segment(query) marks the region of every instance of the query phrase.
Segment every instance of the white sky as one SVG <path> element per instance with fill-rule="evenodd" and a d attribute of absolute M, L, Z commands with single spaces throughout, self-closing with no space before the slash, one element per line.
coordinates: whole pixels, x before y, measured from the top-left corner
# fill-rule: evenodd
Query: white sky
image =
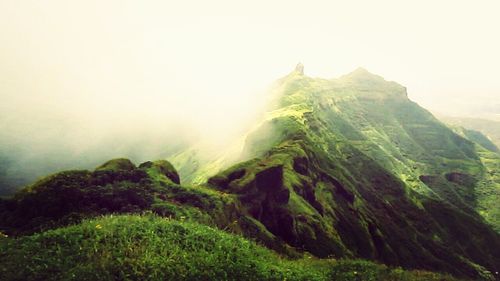
<path fill-rule="evenodd" d="M 62 117 L 90 130 L 108 130 L 110 126 L 175 125 L 179 122 L 190 122 L 207 133 L 236 126 L 239 121 L 254 113 L 259 94 L 274 80 L 290 72 L 299 61 L 304 64 L 307 75 L 327 78 L 339 76 L 361 66 L 372 72 L 405 85 L 411 98 L 426 107 L 450 114 L 466 114 L 486 108 L 500 114 L 500 0 L 370 1 L 273 1 L 269 0 L 237 1 L 133 1 L 119 0 L 51 1 L 0 0 L 0 107 L 1 115 L 0 126 L 30 117 L 27 127 Z M 214 130 L 213 123 L 223 126 Z M 27 129 L 21 133 L 36 133 Z"/>

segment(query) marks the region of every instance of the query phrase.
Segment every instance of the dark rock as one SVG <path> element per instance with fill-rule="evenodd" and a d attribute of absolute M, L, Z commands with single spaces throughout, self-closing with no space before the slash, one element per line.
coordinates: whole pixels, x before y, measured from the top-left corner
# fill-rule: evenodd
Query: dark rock
<path fill-rule="evenodd" d="M 295 68 L 295 72 L 299 73 L 300 75 L 304 75 L 304 65 L 302 63 L 298 63 Z"/>
<path fill-rule="evenodd" d="M 449 181 L 460 185 L 470 185 L 474 184 L 476 180 L 471 176 L 467 174 L 455 172 L 451 172 L 453 173 L 449 173 L 445 174 L 445 178 Z"/>
<path fill-rule="evenodd" d="M 299 158 L 295 158 L 293 162 L 293 167 L 295 171 L 303 175 L 306 175 L 308 172 L 308 163 L 307 158 L 303 157 L 297 157 Z"/>
<path fill-rule="evenodd" d="M 287 189 L 282 189 L 274 194 L 274 200 L 279 204 L 285 204 L 289 201 L 290 195 L 290 191 Z"/>
<path fill-rule="evenodd" d="M 246 173 L 245 169 L 241 169 L 243 170 L 237 170 L 229 174 L 228 177 L 227 176 L 229 182 L 231 182 L 238 179 L 242 178 L 245 174 Z"/>
<path fill-rule="evenodd" d="M 283 165 L 277 165 L 279 166 L 274 166 L 261 171 L 255 175 L 256 181 L 256 185 L 259 190 L 280 190 L 283 186 Z"/>

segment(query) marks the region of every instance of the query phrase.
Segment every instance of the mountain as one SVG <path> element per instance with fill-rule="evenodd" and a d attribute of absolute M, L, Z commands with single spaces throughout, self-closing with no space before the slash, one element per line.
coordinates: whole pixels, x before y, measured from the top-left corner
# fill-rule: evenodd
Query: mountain
<path fill-rule="evenodd" d="M 444 122 L 449 124 L 453 126 L 459 126 L 471 131 L 478 131 L 487 136 L 487 141 L 493 143 L 495 147 L 488 143 L 486 147 L 497 152 L 499 151 L 498 149 L 500 146 L 500 122 L 498 121 L 477 118 L 459 117 L 454 117 L 444 116 L 438 115 L 437 117 Z"/>
<path fill-rule="evenodd" d="M 247 138 L 244 154 L 258 158 L 237 165 L 209 179 L 208 183 L 222 191 L 237 194 L 253 217 L 262 222 L 270 232 L 297 248 L 305 249 L 319 256 L 357 256 L 405 266 L 455 272 L 472 265 L 461 264 L 463 260 L 475 256 L 487 256 L 492 269 L 498 264 L 498 254 L 485 248 L 498 244 L 500 188 L 498 176 L 498 154 L 492 153 L 472 140 L 460 135 L 439 121 L 430 113 L 408 99 L 405 88 L 362 69 L 357 70 L 338 79 L 313 79 L 296 70 L 278 82 L 273 93 L 276 106 Z M 485 265 L 487 259 L 477 263 Z M 485 250 L 490 253 L 473 253 Z"/>
<path fill-rule="evenodd" d="M 273 233 L 294 247 L 304 249 L 318 256 L 355 256 L 378 260 L 387 264 L 446 271 L 461 275 L 471 275 L 475 266 L 464 260 L 473 261 L 493 270 L 500 262 L 498 252 L 499 234 L 487 226 L 475 208 L 493 197 L 498 202 L 499 183 L 488 171 L 489 165 L 497 165 L 498 157 L 490 162 L 481 157 L 482 148 L 454 132 L 408 98 L 404 87 L 359 69 L 347 75 L 335 80 L 312 79 L 296 71 L 281 80 L 277 94 L 277 106 L 259 128 L 247 138 L 247 149 L 259 158 L 236 166 L 210 179 L 209 183 L 223 191 L 238 194 L 247 210 Z M 498 203 L 490 211 L 496 215 L 490 221 L 498 229 Z"/>
<path fill-rule="evenodd" d="M 333 258 L 371 260 L 388 266 L 450 273 L 457 277 L 478 280 L 494 280 L 500 264 L 500 175 L 500 155 L 477 142 L 479 137 L 461 133 L 447 126 L 408 98 L 404 87 L 360 68 L 338 79 L 320 79 L 306 76 L 300 64 L 293 72 L 277 81 L 270 95 L 270 109 L 246 137 L 236 164 L 228 168 L 228 155 L 213 155 L 198 162 L 195 147 L 177 154 L 178 170 L 191 173 L 191 178 L 204 183 L 193 185 L 185 182 L 170 163 L 165 161 L 146 162 L 137 167 L 127 159 L 115 159 L 92 171 L 71 171 L 55 174 L 30 185 L 10 199 L 0 200 L 0 230 L 8 235 L 15 235 L 17 239 L 6 238 L 0 261 L 15 260 L 27 255 L 30 243 L 41 243 L 50 237 L 67 237 L 54 240 L 55 245 L 68 248 L 67 255 L 73 256 L 71 248 L 84 242 L 66 243 L 84 235 L 94 241 L 97 237 L 87 229 L 110 223 L 123 234 L 148 218 L 134 218 L 127 228 L 127 217 L 116 219 L 126 226 L 111 223 L 114 219 L 104 217 L 102 221 L 87 221 L 92 217 L 113 213 L 134 213 L 153 212 L 159 216 L 205 224 L 224 231 L 238 234 L 253 239 L 284 256 L 295 259 L 310 255 L 328 262 Z M 355 276 L 359 269 L 352 269 L 349 276 L 332 273 L 325 279 L 344 280 L 392 280 L 380 275 Z M 197 255 L 206 245 L 194 244 L 191 255 Z M 342 268 L 372 268 L 369 262 L 360 267 L 345 264 Z M 261 261 L 261 257 L 250 257 L 241 252 L 241 257 Z M 124 237 L 124 247 L 136 240 Z M 6 269 L 10 272 L 16 271 L 12 261 Z M 159 225 L 152 233 L 165 233 Z M 318 264 L 311 263 L 311 275 Z M 332 265 L 319 271 L 330 272 Z M 15 252 L 21 245 L 24 252 Z M 206 251 L 212 253 L 214 248 L 210 246 Z M 162 238 L 150 238 L 161 243 Z M 214 246 L 220 242 L 205 242 Z M 103 253 L 109 253 L 108 248 L 102 248 Z M 429 276 L 418 280 L 431 280 Z"/>

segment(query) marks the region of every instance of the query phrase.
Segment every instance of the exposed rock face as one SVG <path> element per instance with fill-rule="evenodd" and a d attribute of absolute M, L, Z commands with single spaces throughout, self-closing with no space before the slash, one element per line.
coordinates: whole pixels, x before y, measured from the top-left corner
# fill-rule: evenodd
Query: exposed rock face
<path fill-rule="evenodd" d="M 228 170 L 210 179 L 209 183 L 215 187 L 225 191 L 237 193 L 244 210 L 254 219 L 263 224 L 270 233 L 294 248 L 307 250 L 319 256 L 324 257 L 331 255 L 344 256 L 346 252 L 338 238 L 327 232 L 317 216 L 311 217 L 302 212 L 318 212 L 313 208 L 319 208 L 322 213 L 322 206 L 316 199 L 313 186 L 306 177 L 302 182 L 293 183 L 295 176 L 295 169 L 299 169 L 303 173 L 307 173 L 307 160 L 302 157 L 295 157 L 295 161 L 291 158 L 282 164 L 272 157 L 258 162 L 250 161 L 243 167 Z M 310 207 L 307 202 L 315 207 Z"/>
<path fill-rule="evenodd" d="M 304 75 L 304 65 L 302 63 L 298 63 L 295 68 L 295 72 L 299 73 L 300 75 Z"/>
<path fill-rule="evenodd" d="M 473 177 L 467 174 L 455 172 L 453 172 L 445 174 L 446 179 L 451 182 L 462 185 L 473 185 L 476 181 Z"/>

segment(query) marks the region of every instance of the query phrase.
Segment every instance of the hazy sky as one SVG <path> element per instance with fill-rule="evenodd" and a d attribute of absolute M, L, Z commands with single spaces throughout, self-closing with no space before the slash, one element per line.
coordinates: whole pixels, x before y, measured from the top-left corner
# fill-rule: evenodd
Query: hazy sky
<path fill-rule="evenodd" d="M 307 75 L 329 78 L 343 75 L 359 66 L 407 86 L 410 98 L 429 108 L 438 108 L 444 112 L 465 112 L 470 108 L 500 113 L 500 82 L 499 78 L 500 54 L 500 5 L 498 0 L 451 1 L 290 1 L 255 0 L 251 1 L 130 1 L 120 0 L 50 1 L 0 0 L 0 127 L 16 127 L 17 133 L 30 135 L 51 128 L 51 120 L 63 120 L 81 131 L 75 138 L 86 138 L 97 132 L 106 133 L 112 128 L 167 128 L 189 123 L 209 135 L 216 131 L 233 131 L 238 122 L 254 114 L 262 93 L 271 82 L 291 71 L 298 61 L 304 63 Z"/>

